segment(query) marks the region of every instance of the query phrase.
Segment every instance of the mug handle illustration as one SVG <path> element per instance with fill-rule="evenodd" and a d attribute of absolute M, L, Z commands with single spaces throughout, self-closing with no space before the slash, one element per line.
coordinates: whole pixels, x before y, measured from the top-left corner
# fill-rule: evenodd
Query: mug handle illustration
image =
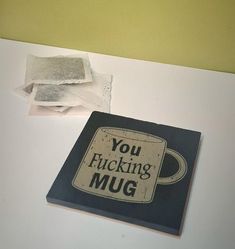
<path fill-rule="evenodd" d="M 176 151 L 175 151 L 171 149 L 167 148 L 165 153 L 170 155 L 174 157 L 177 161 L 178 163 L 178 167 L 179 167 L 177 172 L 171 176 L 167 177 L 158 177 L 158 184 L 165 185 L 173 184 L 179 181 L 186 175 L 187 171 L 187 163 L 183 156 Z"/>

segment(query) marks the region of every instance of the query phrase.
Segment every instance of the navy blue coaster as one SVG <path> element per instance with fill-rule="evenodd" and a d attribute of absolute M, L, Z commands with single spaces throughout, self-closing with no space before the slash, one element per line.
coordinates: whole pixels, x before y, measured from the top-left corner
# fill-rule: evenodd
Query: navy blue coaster
<path fill-rule="evenodd" d="M 60 171 L 47 195 L 47 201 L 53 203 L 79 209 L 131 223 L 166 232 L 179 235 L 181 230 L 182 221 L 195 161 L 200 139 L 200 132 L 183 129 L 99 112 L 93 112 Z"/>

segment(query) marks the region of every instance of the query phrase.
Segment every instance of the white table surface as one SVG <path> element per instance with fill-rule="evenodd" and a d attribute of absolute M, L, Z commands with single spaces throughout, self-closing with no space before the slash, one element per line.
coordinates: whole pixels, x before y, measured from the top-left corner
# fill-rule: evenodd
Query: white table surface
<path fill-rule="evenodd" d="M 159 123 L 195 130 L 202 132 L 202 139 L 182 233 L 179 237 L 79 211 L 47 203 L 45 197 L 55 178 L 88 118 L 89 117 L 60 117 L 28 116 L 28 103 L 13 93 L 13 89 L 24 83 L 25 64 L 27 54 L 32 54 L 40 56 L 52 56 L 62 54 L 73 54 L 77 51 L 46 46 L 11 41 L 2 39 L 0 43 L 0 248 L 7 249 L 33 249 L 42 248 L 47 249 L 104 248 L 153 248 L 164 249 L 173 248 L 208 249 L 212 248 L 235 249 L 235 243 L 235 91 L 235 74 L 230 74 L 196 69 L 89 53 L 91 64 L 94 70 L 114 75 L 112 91 L 111 113 Z"/>

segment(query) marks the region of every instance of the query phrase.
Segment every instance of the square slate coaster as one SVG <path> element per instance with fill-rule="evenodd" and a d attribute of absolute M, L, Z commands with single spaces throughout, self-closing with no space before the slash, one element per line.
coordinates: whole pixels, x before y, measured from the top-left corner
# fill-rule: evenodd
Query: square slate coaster
<path fill-rule="evenodd" d="M 99 112 L 93 112 L 53 184 L 47 195 L 47 201 L 53 203 L 90 212 L 173 234 L 180 235 L 182 219 L 185 207 L 196 156 L 200 139 L 200 132 L 183 129 Z"/>

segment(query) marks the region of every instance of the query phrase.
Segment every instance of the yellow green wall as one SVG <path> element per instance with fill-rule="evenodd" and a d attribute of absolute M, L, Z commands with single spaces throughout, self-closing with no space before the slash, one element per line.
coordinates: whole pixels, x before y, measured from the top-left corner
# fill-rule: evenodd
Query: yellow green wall
<path fill-rule="evenodd" d="M 0 0 L 0 37 L 10 39 L 51 45 L 120 56 L 195 67 L 235 73 L 235 0 Z"/>

